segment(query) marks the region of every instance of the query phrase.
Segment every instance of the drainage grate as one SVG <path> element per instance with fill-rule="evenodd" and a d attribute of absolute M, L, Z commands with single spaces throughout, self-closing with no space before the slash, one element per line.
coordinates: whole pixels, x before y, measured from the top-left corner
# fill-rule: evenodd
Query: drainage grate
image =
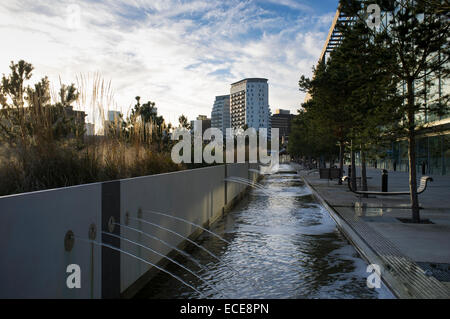
<path fill-rule="evenodd" d="M 428 272 L 439 281 L 448 282 L 450 282 L 450 264 L 442 263 L 437 263 L 419 262 L 415 262 L 425 271 L 423 272 Z"/>

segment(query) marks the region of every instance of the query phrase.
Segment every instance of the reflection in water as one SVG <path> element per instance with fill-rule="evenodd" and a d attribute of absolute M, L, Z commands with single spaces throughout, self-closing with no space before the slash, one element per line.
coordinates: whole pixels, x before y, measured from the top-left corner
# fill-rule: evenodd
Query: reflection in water
<path fill-rule="evenodd" d="M 262 182 L 271 195 L 255 189 L 231 212 L 213 226 L 211 230 L 228 240 L 231 245 L 205 233 L 196 241 L 221 258 L 222 263 L 194 246 L 190 247 L 190 253 L 206 267 L 198 273 L 218 291 L 222 291 L 232 298 L 393 298 L 392 294 L 384 287 L 373 290 L 366 287 L 366 264 L 338 230 L 334 222 L 325 209 L 316 203 L 309 190 L 294 173 L 268 175 Z M 137 298 L 196 298 L 201 297 L 197 293 L 186 287 L 164 273 L 160 273 L 138 294 Z M 191 284 L 209 298 L 221 298 L 221 295 L 190 274 L 172 264 L 166 268 Z M 181 255 L 176 260 L 189 267 L 193 266 L 191 261 Z M 230 270 L 224 264 L 239 270 L 239 274 Z M 285 165 L 280 165 L 280 170 L 291 170 Z"/>

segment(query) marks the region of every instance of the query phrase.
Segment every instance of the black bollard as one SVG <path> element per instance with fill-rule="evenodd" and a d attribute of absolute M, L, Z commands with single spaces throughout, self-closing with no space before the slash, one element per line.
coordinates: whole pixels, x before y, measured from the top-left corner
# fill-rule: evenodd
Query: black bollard
<path fill-rule="evenodd" d="M 384 169 L 383 168 L 382 175 L 382 192 L 388 192 L 388 171 Z"/>

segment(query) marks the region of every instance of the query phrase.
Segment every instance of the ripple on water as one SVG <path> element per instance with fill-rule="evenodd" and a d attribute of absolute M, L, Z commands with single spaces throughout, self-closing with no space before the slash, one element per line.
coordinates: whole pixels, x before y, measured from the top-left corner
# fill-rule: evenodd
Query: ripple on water
<path fill-rule="evenodd" d="M 265 178 L 261 183 L 267 188 L 268 193 L 255 189 L 227 215 L 215 224 L 211 230 L 229 241 L 230 245 L 205 233 L 196 241 L 222 259 L 220 263 L 202 250 L 190 247 L 189 252 L 206 267 L 207 271 L 199 270 L 195 264 L 181 255 L 176 259 L 191 269 L 198 270 L 200 275 L 218 290 L 233 298 L 393 298 L 392 294 L 385 287 L 375 290 L 366 287 L 367 263 L 359 257 L 355 249 L 345 240 L 326 210 L 315 201 L 309 189 L 305 187 L 295 174 L 276 174 Z M 190 289 L 164 274 L 159 274 L 138 294 L 139 298 L 199 298 Z M 198 279 L 174 265 L 170 265 L 166 268 L 193 285 L 210 298 L 222 298 L 216 292 Z M 290 171 L 290 166 L 280 165 L 280 169 Z"/>

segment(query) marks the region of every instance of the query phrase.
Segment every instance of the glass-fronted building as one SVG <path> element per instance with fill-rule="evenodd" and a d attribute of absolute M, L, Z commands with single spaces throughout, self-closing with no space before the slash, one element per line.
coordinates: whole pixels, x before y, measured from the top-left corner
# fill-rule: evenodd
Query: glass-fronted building
<path fill-rule="evenodd" d="M 445 78 L 443 74 L 437 73 L 426 73 L 421 80 L 414 83 L 414 89 L 417 95 L 416 102 L 422 105 L 421 111 L 416 114 L 416 120 L 422 127 L 417 131 L 416 148 L 416 169 L 419 174 L 450 175 L 450 108 L 448 105 L 448 96 L 450 92 L 449 80 Z M 404 140 L 399 139 L 388 148 L 379 151 L 376 155 L 376 159 L 370 160 L 368 163 L 375 167 L 405 172 L 409 170 L 408 157 L 408 143 L 406 139 Z M 340 25 L 351 22 L 355 17 L 344 16 L 338 8 L 325 44 L 319 60 L 326 59 L 328 54 L 334 50 L 339 45 L 342 40 L 342 34 L 339 29 Z M 438 115 L 430 110 L 438 103 L 445 105 L 444 114 Z M 382 13 L 380 28 L 387 26 L 388 22 L 391 17 L 387 13 Z M 406 90 L 405 84 L 399 86 L 399 90 L 405 92 Z M 430 59 L 441 59 L 440 53 Z M 357 162 L 360 160 L 357 155 Z"/>

